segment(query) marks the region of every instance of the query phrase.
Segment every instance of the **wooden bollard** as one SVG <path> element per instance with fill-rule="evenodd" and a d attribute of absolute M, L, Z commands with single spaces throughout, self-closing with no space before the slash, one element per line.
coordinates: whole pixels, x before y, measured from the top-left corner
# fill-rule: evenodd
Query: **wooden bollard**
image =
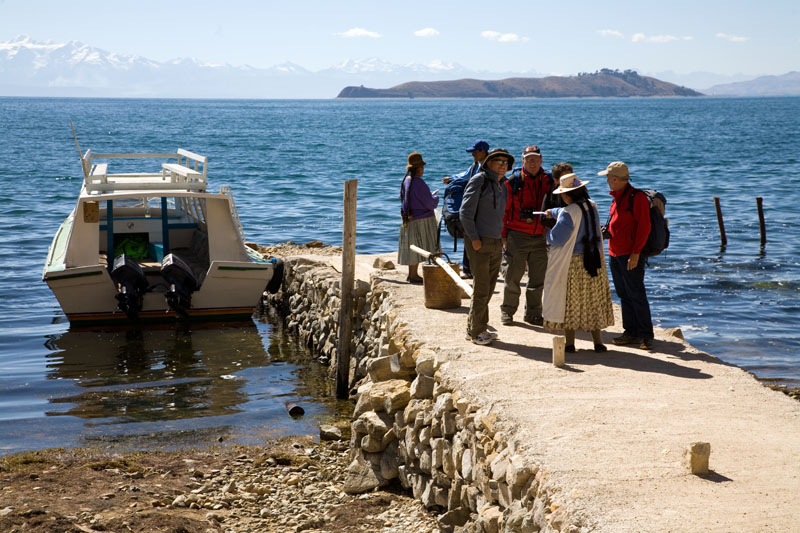
<path fill-rule="evenodd" d="M 563 367 L 565 364 L 565 350 L 566 340 L 564 336 L 554 336 L 553 339 L 553 344 L 552 357 L 553 365 L 557 367 Z"/>
<path fill-rule="evenodd" d="M 354 179 L 346 181 L 344 187 L 343 214 L 342 266 L 341 289 L 340 294 L 341 300 L 338 324 L 339 330 L 336 357 L 336 396 L 339 400 L 348 398 L 351 353 L 350 344 L 352 332 L 353 291 L 355 284 L 356 210 L 357 206 L 357 188 L 358 180 Z"/>
<path fill-rule="evenodd" d="M 697 475 L 704 475 L 709 473 L 710 443 L 702 442 L 693 442 L 687 447 L 686 454 L 686 459 L 687 465 L 691 473 Z"/>
<path fill-rule="evenodd" d="M 757 208 L 758 212 L 760 230 L 761 242 L 761 246 L 764 246 L 766 243 L 766 238 L 765 223 L 763 209 L 763 201 L 762 197 L 756 197 Z"/>
<path fill-rule="evenodd" d="M 714 199 L 719 228 L 720 229 L 721 243 L 722 247 L 727 245 L 727 240 L 725 232 L 724 223 L 720 203 L 719 197 L 714 197 Z"/>

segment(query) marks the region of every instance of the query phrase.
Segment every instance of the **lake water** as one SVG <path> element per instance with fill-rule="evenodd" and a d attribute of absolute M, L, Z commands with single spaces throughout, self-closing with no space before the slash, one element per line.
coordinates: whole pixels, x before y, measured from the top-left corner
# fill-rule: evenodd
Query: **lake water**
<path fill-rule="evenodd" d="M 670 249 L 652 261 L 646 280 L 656 325 L 681 328 L 691 344 L 764 377 L 795 386 L 800 385 L 800 197 L 800 129 L 800 98 L 724 99 L 598 99 L 297 101 L 66 99 L 0 98 L 0 429 L 0 453 L 46 446 L 81 444 L 116 435 L 147 442 L 147 435 L 246 434 L 257 428 L 304 432 L 302 426 L 287 428 L 281 400 L 309 392 L 298 375 L 310 367 L 272 356 L 276 346 L 291 345 L 277 326 L 258 320 L 253 325 L 224 328 L 113 333 L 71 331 L 53 296 L 41 280 L 42 265 L 55 230 L 73 206 L 83 178 L 68 119 L 74 119 L 81 148 L 101 152 L 169 152 L 181 147 L 208 156 L 211 188 L 231 184 L 248 240 L 266 244 L 282 241 L 341 243 L 343 181 L 359 179 L 357 251 L 362 254 L 394 251 L 399 227 L 398 190 L 408 152 L 421 151 L 428 163 L 425 177 L 432 189 L 442 187 L 440 177 L 466 169 L 471 159 L 464 149 L 480 137 L 517 155 L 525 144 L 539 144 L 547 168 L 559 161 L 571 162 L 604 213 L 611 204 L 604 178 L 595 175 L 614 159 L 627 161 L 635 185 L 665 192 L 672 236 Z M 721 197 L 729 245 L 721 250 L 713 197 Z M 761 248 L 755 196 L 764 197 L 768 243 Z M 318 404 L 310 409 L 320 415 L 334 407 Z M 452 241 L 444 234 L 443 250 L 452 250 Z"/>

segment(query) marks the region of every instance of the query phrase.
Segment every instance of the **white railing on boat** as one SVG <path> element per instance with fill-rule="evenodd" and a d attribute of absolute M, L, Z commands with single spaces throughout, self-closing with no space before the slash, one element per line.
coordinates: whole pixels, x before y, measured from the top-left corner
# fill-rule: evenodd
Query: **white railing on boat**
<path fill-rule="evenodd" d="M 242 243 L 246 242 L 242 224 L 241 223 L 233 196 L 232 190 L 229 186 L 225 185 L 220 187 L 220 193 L 227 197 L 230 205 L 230 209 L 233 220 L 239 231 Z"/>
<path fill-rule="evenodd" d="M 204 191 L 207 184 L 207 157 L 179 148 L 176 153 L 123 153 L 93 154 L 89 149 L 81 158 L 86 191 L 90 193 L 129 190 L 168 190 L 179 189 L 191 191 Z M 160 172 L 144 173 L 109 173 L 109 163 L 96 163 L 95 161 L 105 159 L 175 159 L 176 162 L 162 162 Z"/>

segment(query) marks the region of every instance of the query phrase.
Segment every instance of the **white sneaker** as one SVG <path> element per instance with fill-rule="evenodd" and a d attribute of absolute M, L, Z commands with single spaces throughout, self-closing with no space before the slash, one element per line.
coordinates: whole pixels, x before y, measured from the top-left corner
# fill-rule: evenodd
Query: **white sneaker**
<path fill-rule="evenodd" d="M 499 338 L 499 337 L 498 333 L 494 332 L 491 332 L 487 331 L 486 333 L 489 335 L 492 340 L 495 340 Z"/>
<path fill-rule="evenodd" d="M 492 336 L 488 331 L 484 331 L 476 337 L 471 339 L 474 344 L 483 345 L 487 345 L 491 343 L 496 337 L 492 337 Z"/>

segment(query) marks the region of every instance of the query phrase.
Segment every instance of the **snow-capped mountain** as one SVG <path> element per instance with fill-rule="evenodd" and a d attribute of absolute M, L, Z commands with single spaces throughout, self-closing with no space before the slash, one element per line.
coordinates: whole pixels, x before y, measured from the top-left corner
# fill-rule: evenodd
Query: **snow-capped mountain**
<path fill-rule="evenodd" d="M 21 36 L 0 44 L 0 95 L 31 96 L 192 97 L 275 98 L 333 98 L 345 85 L 391 86 L 412 80 L 429 81 L 474 77 L 497 79 L 508 77 L 509 73 L 474 72 L 458 64 L 435 60 L 428 63 L 394 64 L 378 58 L 348 60 L 329 68 L 313 72 L 289 61 L 269 68 L 210 64 L 196 58 L 177 58 L 163 62 L 108 51 L 75 41 L 60 43 L 36 41 L 27 36 Z"/>

